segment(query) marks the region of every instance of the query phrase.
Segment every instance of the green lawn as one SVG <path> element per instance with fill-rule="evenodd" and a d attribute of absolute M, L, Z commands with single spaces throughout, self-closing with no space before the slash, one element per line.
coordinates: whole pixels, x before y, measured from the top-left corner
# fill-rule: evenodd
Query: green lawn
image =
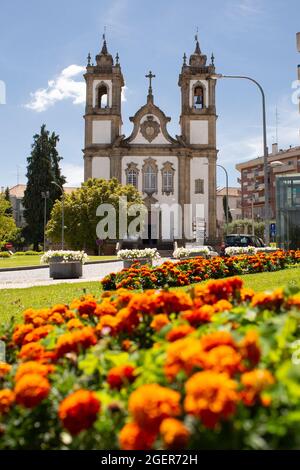
<path fill-rule="evenodd" d="M 0 323 L 8 320 L 12 315 L 19 319 L 23 310 L 30 307 L 36 308 L 52 306 L 57 303 L 69 303 L 74 299 L 86 293 L 91 293 L 99 297 L 101 290 L 100 282 L 84 282 L 71 284 L 67 283 L 58 284 L 51 286 L 41 286 L 28 288 L 6 289 L 0 290 Z M 242 276 L 246 287 L 252 288 L 257 291 L 272 290 L 279 287 L 300 285 L 300 267 L 297 267 L 269 273 L 265 273 L 251 274 Z M 187 287 L 182 288 L 187 290 Z"/>
<path fill-rule="evenodd" d="M 35 266 L 40 265 L 40 256 L 38 255 L 22 255 L 18 256 L 12 256 L 9 258 L 0 258 L 0 268 L 16 267 Z M 108 260 L 113 259 L 111 260 L 118 258 L 115 256 L 89 256 L 89 261 L 93 261 L 92 262 Z"/>

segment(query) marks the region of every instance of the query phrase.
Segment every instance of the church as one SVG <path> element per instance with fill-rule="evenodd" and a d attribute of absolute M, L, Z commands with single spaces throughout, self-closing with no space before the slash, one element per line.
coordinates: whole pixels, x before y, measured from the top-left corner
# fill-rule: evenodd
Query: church
<path fill-rule="evenodd" d="M 86 83 L 85 135 L 84 158 L 84 178 L 110 178 L 115 177 L 123 184 L 132 184 L 139 190 L 148 209 L 158 208 L 156 217 L 151 217 L 151 224 L 157 226 L 158 238 L 172 240 L 176 238 L 184 241 L 197 236 L 176 235 L 174 227 L 161 216 L 159 207 L 167 207 L 176 204 L 182 208 L 182 224 L 195 234 L 199 229 L 203 235 L 199 237 L 211 243 L 216 237 L 216 162 L 217 158 L 216 137 L 216 119 L 215 92 L 216 80 L 210 77 L 215 73 L 214 58 L 212 54 L 210 65 L 207 61 L 207 56 L 201 52 L 197 35 L 195 39 L 195 50 L 189 58 L 184 54 L 178 83 L 181 94 L 180 135 L 171 136 L 166 128 L 171 119 L 155 103 L 152 80 L 156 76 L 150 71 L 146 76 L 149 81 L 148 93 L 144 103 L 130 119 L 133 127 L 130 136 L 122 135 L 122 114 L 121 97 L 124 79 L 117 53 L 115 60 L 109 52 L 104 35 L 101 51 L 97 54 L 93 65 L 89 53 L 85 76 Z M 196 215 L 194 209 L 198 204 L 202 209 L 202 216 Z M 164 229 L 169 229 L 169 236 L 163 236 Z M 183 207 L 188 207 L 189 211 L 183 211 Z"/>

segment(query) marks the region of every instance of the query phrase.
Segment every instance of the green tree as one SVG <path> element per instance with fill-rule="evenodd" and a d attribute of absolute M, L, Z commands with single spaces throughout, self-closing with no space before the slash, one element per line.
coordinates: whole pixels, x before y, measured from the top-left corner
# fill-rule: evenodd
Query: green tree
<path fill-rule="evenodd" d="M 8 215 L 12 215 L 13 213 L 13 211 L 10 199 L 10 195 L 9 188 L 7 187 L 4 194 L 5 195 L 5 199 L 8 203 L 8 207 L 6 211 L 7 216 Z"/>
<path fill-rule="evenodd" d="M 62 196 L 59 187 L 50 183 L 54 181 L 61 186 L 65 183 L 65 177 L 61 175 L 59 163 L 62 158 L 59 155 L 56 148 L 60 137 L 53 132 L 51 136 L 44 123 L 41 128 L 40 134 L 34 135 L 31 154 L 27 159 L 28 164 L 27 169 L 27 177 L 28 181 L 23 200 L 24 208 L 24 214 L 27 225 L 24 231 L 24 234 L 29 242 L 33 243 L 35 251 L 40 243 L 43 239 L 44 225 L 44 201 L 41 194 L 43 192 L 49 191 L 49 198 L 47 201 L 47 220 L 49 219 L 52 208 L 56 200 Z"/>
<path fill-rule="evenodd" d="M 8 214 L 7 211 L 10 206 L 10 202 L 6 201 L 5 195 L 1 194 L 0 197 L 0 250 L 7 242 L 13 242 L 19 231 L 11 214 Z"/>
<path fill-rule="evenodd" d="M 96 242 L 97 238 L 96 229 L 97 225 L 101 219 L 96 213 L 98 206 L 102 204 L 110 204 L 115 208 L 118 221 L 119 207 L 119 197 L 124 196 L 127 198 L 128 206 L 142 203 L 142 199 L 139 193 L 133 185 L 121 185 L 116 178 L 108 180 L 93 178 L 82 184 L 82 187 L 65 196 L 64 201 L 65 239 L 68 246 L 73 249 L 96 250 Z M 58 199 L 53 207 L 50 220 L 47 226 L 47 237 L 54 242 L 59 242 L 61 238 L 62 210 L 62 202 Z"/>
<path fill-rule="evenodd" d="M 238 219 L 231 222 L 228 226 L 228 233 L 250 234 L 252 234 L 252 220 L 250 219 L 244 219 L 238 220 Z M 264 238 L 264 222 L 254 222 L 254 234 L 260 238 Z"/>

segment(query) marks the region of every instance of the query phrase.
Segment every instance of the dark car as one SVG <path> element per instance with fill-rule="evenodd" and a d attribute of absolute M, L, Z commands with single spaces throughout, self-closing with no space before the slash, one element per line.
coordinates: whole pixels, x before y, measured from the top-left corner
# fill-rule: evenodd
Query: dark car
<path fill-rule="evenodd" d="M 230 247 L 244 247 L 251 246 L 259 248 L 264 247 L 265 247 L 265 245 L 262 240 L 258 237 L 254 235 L 234 234 L 230 234 L 225 237 L 224 241 L 221 246 L 220 253 L 220 255 L 224 256 L 225 254 L 225 248 Z"/>

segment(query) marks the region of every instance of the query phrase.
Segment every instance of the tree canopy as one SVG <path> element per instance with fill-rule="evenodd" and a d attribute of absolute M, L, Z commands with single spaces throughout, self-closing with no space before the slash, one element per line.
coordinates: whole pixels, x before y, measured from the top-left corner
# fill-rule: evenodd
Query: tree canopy
<path fill-rule="evenodd" d="M 42 192 L 49 192 L 49 197 L 47 200 L 47 221 L 49 218 L 54 202 L 61 197 L 61 190 L 50 182 L 54 181 L 61 187 L 65 182 L 65 177 L 61 175 L 59 163 L 62 159 L 59 155 L 57 149 L 57 144 L 60 138 L 54 132 L 50 133 L 43 124 L 39 134 L 34 135 L 31 154 L 27 159 L 28 164 L 27 169 L 27 177 L 28 181 L 24 196 L 23 203 L 25 209 L 24 214 L 27 224 L 24 232 L 28 241 L 34 244 L 34 248 L 37 249 L 39 242 L 43 241 L 44 225 L 44 204 L 45 200 L 42 197 Z"/>
<path fill-rule="evenodd" d="M 128 208 L 133 204 L 142 204 L 142 199 L 136 188 L 131 185 L 122 186 L 116 178 L 108 180 L 93 178 L 82 184 L 82 187 L 65 196 L 64 203 L 65 235 L 65 240 L 68 246 L 73 249 L 95 250 L 98 237 L 95 229 L 100 220 L 100 216 L 96 214 L 98 206 L 105 204 L 110 204 L 114 207 L 118 219 L 119 209 L 119 197 L 123 196 L 127 198 Z M 51 215 L 51 218 L 47 226 L 47 237 L 54 242 L 59 242 L 61 238 L 62 210 L 62 203 L 60 199 L 54 204 Z"/>
<path fill-rule="evenodd" d="M 13 242 L 19 231 L 19 230 L 16 226 L 14 219 L 9 211 L 11 208 L 11 203 L 5 199 L 5 194 L 0 194 L 0 250 L 7 242 Z"/>

